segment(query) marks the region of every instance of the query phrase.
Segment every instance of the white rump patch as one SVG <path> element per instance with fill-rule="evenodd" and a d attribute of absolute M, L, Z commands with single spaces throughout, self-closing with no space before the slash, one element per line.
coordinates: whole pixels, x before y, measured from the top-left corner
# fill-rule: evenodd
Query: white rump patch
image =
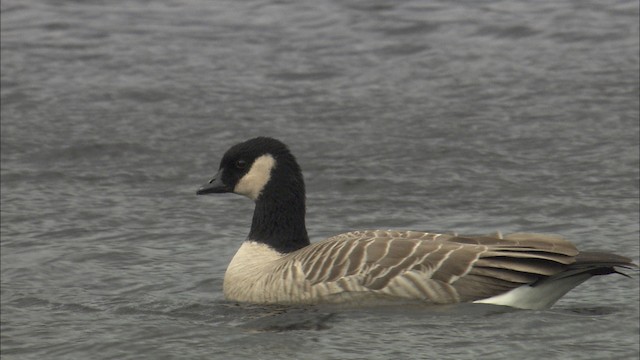
<path fill-rule="evenodd" d="M 525 309 L 546 309 L 552 306 L 558 300 L 569 291 L 589 278 L 593 275 L 586 273 L 574 276 L 549 280 L 535 286 L 523 285 L 502 294 L 488 298 L 475 301 L 473 303 L 482 303 L 498 305 L 502 305 Z"/>
<path fill-rule="evenodd" d="M 246 196 L 255 201 L 259 196 L 270 178 L 271 172 L 275 165 L 275 160 L 271 154 L 265 154 L 255 159 L 250 169 L 238 182 L 234 189 L 234 193 Z"/>

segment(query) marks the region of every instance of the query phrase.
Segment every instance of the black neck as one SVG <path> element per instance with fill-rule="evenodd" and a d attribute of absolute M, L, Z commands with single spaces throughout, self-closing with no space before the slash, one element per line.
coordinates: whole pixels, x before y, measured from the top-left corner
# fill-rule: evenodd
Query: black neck
<path fill-rule="evenodd" d="M 306 229 L 305 222 L 305 204 L 304 185 L 301 186 L 297 185 L 292 187 L 282 189 L 276 192 L 268 186 L 259 197 L 256 202 L 251 229 L 248 239 L 254 241 L 265 243 L 281 253 L 288 253 L 300 249 L 310 244 Z"/>

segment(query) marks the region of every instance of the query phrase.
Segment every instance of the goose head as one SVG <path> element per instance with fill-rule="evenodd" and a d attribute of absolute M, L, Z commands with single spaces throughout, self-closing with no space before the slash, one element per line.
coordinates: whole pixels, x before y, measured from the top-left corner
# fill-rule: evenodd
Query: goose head
<path fill-rule="evenodd" d="M 257 202 L 265 192 L 272 193 L 295 192 L 304 192 L 304 183 L 299 165 L 285 144 L 276 139 L 265 137 L 257 137 L 235 145 L 225 152 L 220 163 L 217 174 L 212 179 L 197 190 L 197 195 L 217 193 L 234 193 L 245 196 Z"/>
<path fill-rule="evenodd" d="M 266 137 L 257 137 L 233 146 L 223 155 L 217 174 L 212 179 L 197 190 L 196 194 L 234 193 L 248 197 L 256 202 L 251 229 L 248 240 L 260 242 L 268 245 L 280 252 L 290 252 L 309 244 L 305 223 L 305 188 L 301 170 L 294 157 L 283 143 L 275 139 Z"/>

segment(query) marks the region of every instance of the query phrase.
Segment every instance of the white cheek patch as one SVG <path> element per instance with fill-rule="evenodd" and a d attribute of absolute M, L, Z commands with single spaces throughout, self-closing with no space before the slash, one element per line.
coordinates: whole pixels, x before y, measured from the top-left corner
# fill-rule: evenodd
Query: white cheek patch
<path fill-rule="evenodd" d="M 234 189 L 234 193 L 246 196 L 253 200 L 257 199 L 268 182 L 271 176 L 271 172 L 275 165 L 275 160 L 269 153 L 256 158 L 249 171 L 239 180 Z"/>

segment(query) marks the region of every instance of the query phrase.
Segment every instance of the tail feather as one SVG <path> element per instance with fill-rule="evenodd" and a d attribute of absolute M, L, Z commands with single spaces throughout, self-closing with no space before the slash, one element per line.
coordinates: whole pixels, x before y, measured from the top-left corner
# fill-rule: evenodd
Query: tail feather
<path fill-rule="evenodd" d="M 621 267 L 631 269 L 636 269 L 639 267 L 631 261 L 633 260 L 626 257 L 610 253 L 595 251 L 587 251 L 585 252 L 580 252 L 575 258 L 575 262 L 572 266 L 610 267 Z"/>
<path fill-rule="evenodd" d="M 548 308 L 569 291 L 593 276 L 604 275 L 615 273 L 630 277 L 616 269 L 621 268 L 638 271 L 638 265 L 634 264 L 629 258 L 613 254 L 601 252 L 581 252 L 575 258 L 575 262 L 556 274 L 541 277 L 536 281 L 530 284 L 520 286 L 502 294 L 488 298 L 474 301 L 480 303 L 488 303 L 530 309 L 539 309 Z"/>
<path fill-rule="evenodd" d="M 541 278 L 531 286 L 536 286 L 540 284 L 557 280 L 564 278 L 573 277 L 582 274 L 587 274 L 590 276 L 606 275 L 615 273 L 630 277 L 627 275 L 617 270 L 616 267 L 634 270 L 639 268 L 632 260 L 626 257 L 614 254 L 602 252 L 580 252 L 575 258 L 575 262 L 562 271 L 546 278 Z"/>

